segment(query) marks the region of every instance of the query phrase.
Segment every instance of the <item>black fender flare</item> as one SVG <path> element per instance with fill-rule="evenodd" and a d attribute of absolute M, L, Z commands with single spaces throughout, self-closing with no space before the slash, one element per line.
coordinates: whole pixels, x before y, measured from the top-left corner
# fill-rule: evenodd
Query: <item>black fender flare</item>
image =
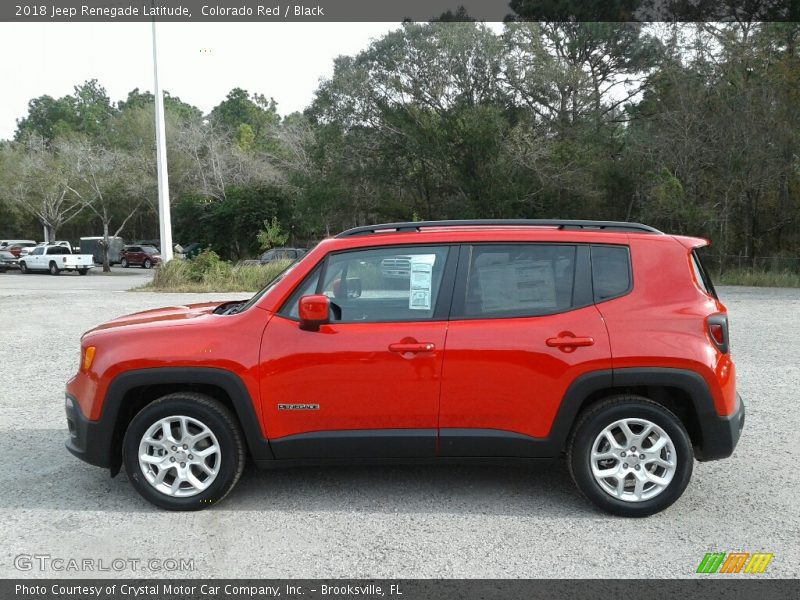
<path fill-rule="evenodd" d="M 100 417 L 95 428 L 99 438 L 91 441 L 104 449 L 113 475 L 118 472 L 121 462 L 121 457 L 115 455 L 115 449 L 119 447 L 125 428 L 119 421 L 120 414 L 123 409 L 124 399 L 131 390 L 142 387 L 157 385 L 210 385 L 222 389 L 230 399 L 252 456 L 256 461 L 274 459 L 268 440 L 263 437 L 252 399 L 241 379 L 235 374 L 225 369 L 206 367 L 157 367 L 124 372 L 114 378 L 107 389 Z"/>
<path fill-rule="evenodd" d="M 555 451 L 563 451 L 575 421 L 585 400 L 593 393 L 605 389 L 624 389 L 630 387 L 652 386 L 676 388 L 686 393 L 690 400 L 700 428 L 701 442 L 694 448 L 698 460 L 712 460 L 730 455 L 738 440 L 736 429 L 743 407 L 737 408 L 737 412 L 728 417 L 722 417 L 717 414 L 712 396 L 705 380 L 699 373 L 687 369 L 652 367 L 633 367 L 589 372 L 575 379 L 566 392 L 547 438 Z"/>

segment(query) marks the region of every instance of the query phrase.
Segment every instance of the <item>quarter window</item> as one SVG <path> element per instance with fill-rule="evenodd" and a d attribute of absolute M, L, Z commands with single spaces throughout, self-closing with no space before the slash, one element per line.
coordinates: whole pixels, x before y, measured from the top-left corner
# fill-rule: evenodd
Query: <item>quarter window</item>
<path fill-rule="evenodd" d="M 623 295 L 631 288 L 630 258 L 628 248 L 624 246 L 609 246 L 593 245 L 591 248 L 592 276 L 595 302 L 599 302 Z"/>
<path fill-rule="evenodd" d="M 572 308 L 577 248 L 573 245 L 549 244 L 512 244 L 508 245 L 477 245 L 472 247 L 471 258 L 467 277 L 464 313 L 466 317 L 518 317 L 545 315 L 564 311 Z"/>

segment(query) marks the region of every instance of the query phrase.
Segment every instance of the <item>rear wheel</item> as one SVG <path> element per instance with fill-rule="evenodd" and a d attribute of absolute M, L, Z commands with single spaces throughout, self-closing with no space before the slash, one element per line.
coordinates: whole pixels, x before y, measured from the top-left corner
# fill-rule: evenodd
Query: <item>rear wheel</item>
<path fill-rule="evenodd" d="M 580 418 L 569 443 L 567 459 L 571 475 L 579 489 L 599 507 L 613 514 L 630 517 L 642 517 L 651 515 L 667 508 L 681 496 L 689 482 L 693 468 L 693 448 L 685 428 L 677 416 L 664 407 L 642 396 L 624 395 L 606 400 L 586 411 Z"/>
<path fill-rule="evenodd" d="M 146 499 L 157 506 L 170 510 L 197 510 L 205 508 L 223 499 L 238 481 L 245 463 L 245 449 L 242 435 L 236 419 L 227 408 L 210 397 L 198 393 L 178 392 L 163 397 L 146 406 L 132 420 L 126 432 L 123 443 L 123 459 L 126 471 L 137 491 Z"/>
<path fill-rule="evenodd" d="M 123 268 L 128 268 L 129 266 L 128 260 L 126 258 L 122 258 L 120 263 Z"/>
<path fill-rule="evenodd" d="M 49 273 L 54 276 L 55 276 L 59 275 L 60 271 L 60 270 L 55 262 L 50 262 L 49 267 Z"/>
<path fill-rule="evenodd" d="M 78 269 L 78 271 L 79 275 L 83 276 L 87 275 L 88 271 L 88 269 L 84 268 L 82 269 Z"/>

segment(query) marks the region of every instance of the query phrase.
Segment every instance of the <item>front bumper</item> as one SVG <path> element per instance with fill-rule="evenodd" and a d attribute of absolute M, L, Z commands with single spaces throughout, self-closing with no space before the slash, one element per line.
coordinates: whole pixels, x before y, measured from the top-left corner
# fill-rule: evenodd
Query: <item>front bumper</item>
<path fill-rule="evenodd" d="M 69 432 L 69 437 L 66 442 L 66 447 L 73 455 L 90 464 L 101 467 L 111 468 L 111 437 L 113 433 L 102 421 L 91 421 L 84 416 L 75 398 L 67 393 L 65 404 L 66 415 Z"/>
<path fill-rule="evenodd" d="M 715 414 L 700 415 L 700 421 L 702 444 L 695 448 L 695 455 L 698 461 L 707 461 L 716 460 L 728 457 L 732 454 L 740 438 L 745 423 L 745 406 L 741 397 L 737 392 L 736 408 L 732 414 L 722 417 Z"/>

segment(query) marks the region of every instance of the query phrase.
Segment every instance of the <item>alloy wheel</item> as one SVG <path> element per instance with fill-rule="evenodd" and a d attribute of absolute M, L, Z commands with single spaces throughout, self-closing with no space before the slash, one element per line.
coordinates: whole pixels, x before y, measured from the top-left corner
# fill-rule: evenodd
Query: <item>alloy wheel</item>
<path fill-rule="evenodd" d="M 605 427 L 596 437 L 590 451 L 591 470 L 597 484 L 608 494 L 615 498 L 628 502 L 641 502 L 652 499 L 666 490 L 675 475 L 678 463 L 675 446 L 667 433 L 655 423 L 643 418 L 629 418 L 618 420 Z"/>
<path fill-rule="evenodd" d="M 139 446 L 139 465 L 145 478 L 152 487 L 163 494 L 173 497 L 189 497 L 201 493 L 211 485 L 219 473 L 221 462 L 221 451 L 219 442 L 210 428 L 197 419 L 182 415 L 176 415 L 159 419 L 148 428 L 142 437 Z"/>

